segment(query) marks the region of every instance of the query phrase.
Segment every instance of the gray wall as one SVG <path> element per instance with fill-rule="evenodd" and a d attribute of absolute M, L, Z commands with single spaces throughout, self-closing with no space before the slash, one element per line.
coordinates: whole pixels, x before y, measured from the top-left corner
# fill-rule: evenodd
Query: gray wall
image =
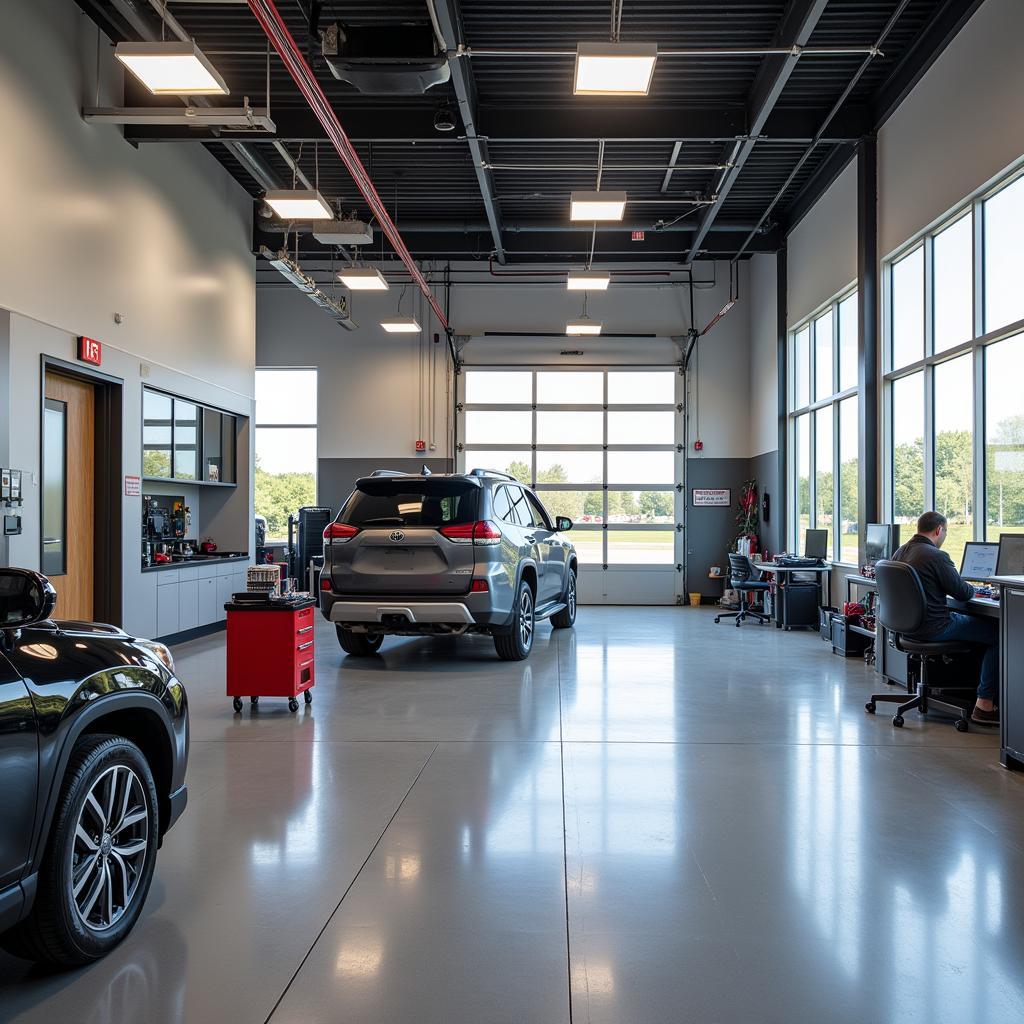
<path fill-rule="evenodd" d="M 767 523 L 761 520 L 759 534 L 760 549 L 775 554 L 783 549 L 780 531 L 784 494 L 779 485 L 779 454 L 777 450 L 757 455 L 749 460 L 749 478 L 758 480 L 759 503 L 766 491 L 770 498 L 770 517 Z"/>
<path fill-rule="evenodd" d="M 722 585 L 708 579 L 708 568 L 713 565 L 721 566 L 725 572 L 728 565 L 728 551 L 733 549 L 738 530 L 736 505 L 742 484 L 750 478 L 750 460 L 745 458 L 689 458 L 687 462 L 686 496 L 687 504 L 687 592 L 699 592 L 707 598 L 721 598 Z M 729 507 L 697 508 L 692 507 L 692 488 L 730 488 L 731 500 Z"/>

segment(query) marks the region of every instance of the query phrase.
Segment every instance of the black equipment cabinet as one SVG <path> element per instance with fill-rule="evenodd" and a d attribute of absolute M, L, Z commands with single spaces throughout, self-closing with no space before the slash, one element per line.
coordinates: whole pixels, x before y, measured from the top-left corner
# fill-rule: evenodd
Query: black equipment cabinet
<path fill-rule="evenodd" d="M 312 558 L 323 558 L 323 532 L 333 519 L 333 510 L 328 507 L 307 506 L 299 508 L 297 517 L 289 517 L 289 575 L 297 579 L 299 590 L 315 585 L 306 578 Z M 293 541 L 293 524 L 296 528 Z"/>
<path fill-rule="evenodd" d="M 1020 585 L 1001 584 L 1000 691 L 1001 748 L 1000 753 L 1001 763 L 1008 768 L 1024 769 L 1024 578 Z"/>
<path fill-rule="evenodd" d="M 801 628 L 811 628 L 820 630 L 819 607 L 822 589 L 818 582 L 792 580 L 783 582 L 778 589 L 777 601 L 779 607 L 776 613 L 778 622 L 784 629 Z"/>

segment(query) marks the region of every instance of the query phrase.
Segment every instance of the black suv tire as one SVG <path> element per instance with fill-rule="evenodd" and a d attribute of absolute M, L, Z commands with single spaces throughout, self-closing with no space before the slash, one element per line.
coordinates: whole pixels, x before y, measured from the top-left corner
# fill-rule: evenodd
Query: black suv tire
<path fill-rule="evenodd" d="M 340 646 L 348 655 L 366 657 L 377 653 L 383 643 L 383 634 L 356 633 L 337 624 L 336 628 Z"/>
<path fill-rule="evenodd" d="M 525 660 L 531 653 L 536 626 L 534 598 L 533 590 L 524 579 L 518 588 L 511 627 L 507 632 L 497 633 L 493 637 L 496 650 L 501 660 L 518 661 Z"/>
<path fill-rule="evenodd" d="M 120 736 L 96 734 L 82 737 L 72 749 L 39 874 L 37 896 L 30 916 L 2 937 L 3 947 L 14 954 L 67 967 L 89 963 L 104 956 L 130 932 L 143 908 L 154 873 L 159 835 L 158 797 L 151 770 L 140 748 Z M 93 877 L 97 878 L 84 886 L 87 900 L 95 884 L 99 891 L 95 905 L 110 891 L 112 923 L 105 927 L 90 925 L 80 912 L 74 891 L 74 872 L 80 872 L 80 884 Z M 119 834 L 125 843 L 145 842 L 144 851 L 135 852 L 131 880 L 120 855 L 99 852 L 119 848 L 114 840 Z M 108 783 L 115 787 L 109 802 L 114 811 L 100 807 L 103 824 L 85 804 L 90 799 L 99 807 L 104 779 L 113 771 Z M 95 855 L 94 835 L 84 846 L 80 824 L 89 832 L 86 821 L 104 838 Z M 116 906 L 117 890 L 123 883 L 131 887 L 126 906 Z M 140 814 L 145 816 L 125 827 L 124 821 Z M 130 799 L 139 799 L 134 815 Z M 99 885 L 105 872 L 107 889 Z M 124 828 L 133 829 L 124 841 Z M 116 790 L 118 778 L 124 789 Z"/>
<path fill-rule="evenodd" d="M 563 610 L 550 617 L 553 628 L 558 629 L 571 628 L 575 622 L 577 606 L 577 575 L 575 571 L 570 569 L 563 599 L 566 606 Z"/>

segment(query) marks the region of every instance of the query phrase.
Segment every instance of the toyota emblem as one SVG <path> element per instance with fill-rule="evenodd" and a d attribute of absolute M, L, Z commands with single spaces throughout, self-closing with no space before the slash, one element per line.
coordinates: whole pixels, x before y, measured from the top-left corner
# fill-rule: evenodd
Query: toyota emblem
<path fill-rule="evenodd" d="M 389 538 L 392 542 L 402 542 L 405 538 L 405 534 L 400 530 L 395 530 L 390 533 Z"/>

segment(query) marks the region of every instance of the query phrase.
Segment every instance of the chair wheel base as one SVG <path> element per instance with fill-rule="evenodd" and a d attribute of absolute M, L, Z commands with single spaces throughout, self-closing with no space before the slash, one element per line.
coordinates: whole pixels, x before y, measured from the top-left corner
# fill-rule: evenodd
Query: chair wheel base
<path fill-rule="evenodd" d="M 892 722 L 893 726 L 899 728 L 904 725 L 904 718 L 898 714 L 893 717 Z"/>
<path fill-rule="evenodd" d="M 960 732 L 966 732 L 970 729 L 966 719 L 957 719 L 954 724 L 957 731 Z"/>
<path fill-rule="evenodd" d="M 865 709 L 868 714 L 874 714 L 876 710 L 876 705 L 874 701 L 870 701 L 865 704 Z"/>

